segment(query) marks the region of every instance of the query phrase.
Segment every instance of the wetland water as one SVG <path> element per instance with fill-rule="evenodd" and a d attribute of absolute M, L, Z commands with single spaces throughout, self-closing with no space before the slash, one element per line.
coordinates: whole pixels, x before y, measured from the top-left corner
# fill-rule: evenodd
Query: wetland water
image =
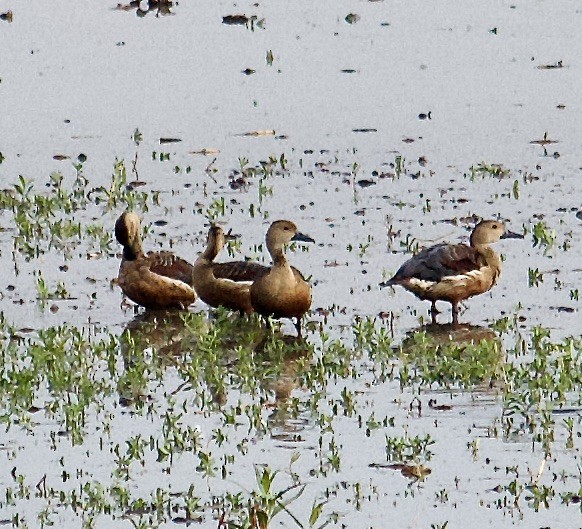
<path fill-rule="evenodd" d="M 142 11 L 108 2 L 2 2 L 0 16 L 0 179 L 0 234 L 2 337 L 1 379 L 0 522 L 13 527 L 175 527 L 191 522 L 203 527 L 314 526 L 381 527 L 388 515 L 396 527 L 580 527 L 582 483 L 580 260 L 582 215 L 580 85 L 581 10 L 577 2 L 439 2 L 282 2 L 236 4 L 204 1 Z M 275 218 L 290 218 L 318 244 L 288 252 L 290 261 L 311 278 L 314 298 L 304 343 L 284 338 L 294 330 L 287 320 L 274 335 L 263 333 L 255 319 L 241 320 L 196 303 L 187 315 L 136 315 L 115 286 L 120 249 L 112 237 L 114 221 L 128 205 L 144 218 L 147 249 L 169 249 L 193 261 L 203 247 L 209 222 L 214 221 L 242 235 L 235 255 L 266 260 L 262 243 L 267 226 Z M 477 217 L 504 219 L 526 239 L 497 243 L 505 267 L 496 288 L 463 304 L 461 328 L 423 327 L 429 306 L 403 290 L 378 288 L 417 248 L 443 241 L 465 241 Z M 246 15 L 241 25 L 222 22 L 228 15 Z M 442 322 L 450 321 L 450 310 L 443 304 Z"/>

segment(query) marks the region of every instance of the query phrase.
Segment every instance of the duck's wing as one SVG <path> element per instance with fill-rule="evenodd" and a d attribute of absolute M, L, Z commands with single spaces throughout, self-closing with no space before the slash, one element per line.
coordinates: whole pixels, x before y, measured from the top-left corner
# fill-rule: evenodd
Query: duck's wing
<path fill-rule="evenodd" d="M 192 285 L 193 279 L 193 265 L 187 261 L 170 252 L 149 252 L 146 257 L 151 272 L 166 277 L 184 282 L 188 285 Z"/>
<path fill-rule="evenodd" d="M 251 282 L 269 273 L 270 267 L 251 261 L 231 261 L 233 262 L 217 263 L 213 263 L 212 267 L 214 275 L 217 279 L 227 279 L 238 282 L 245 281 Z"/>
<path fill-rule="evenodd" d="M 302 281 L 307 282 L 307 279 L 300 270 L 293 266 L 291 266 L 291 268 L 296 278 L 300 279 Z"/>
<path fill-rule="evenodd" d="M 413 278 L 421 280 L 437 282 L 447 277 L 466 273 L 480 268 L 486 264 L 482 255 L 473 248 L 464 244 L 451 244 L 443 243 L 424 249 L 406 262 L 402 266 L 388 284 L 395 284 Z"/>

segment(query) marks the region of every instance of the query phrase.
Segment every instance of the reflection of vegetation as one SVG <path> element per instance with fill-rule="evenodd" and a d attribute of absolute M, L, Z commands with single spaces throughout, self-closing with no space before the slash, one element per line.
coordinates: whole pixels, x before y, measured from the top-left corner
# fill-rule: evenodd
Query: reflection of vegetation
<path fill-rule="evenodd" d="M 421 385 L 443 387 L 458 387 L 467 389 L 484 384 L 490 386 L 502 376 L 504 358 L 502 345 L 496 334 L 491 329 L 467 325 L 435 325 L 428 326 L 422 331 L 413 333 L 400 345 L 400 357 L 403 362 L 399 375 L 401 386 L 406 387 L 412 385 Z"/>
<path fill-rule="evenodd" d="M 501 164 L 487 164 L 482 162 L 474 166 L 471 166 L 470 171 L 470 179 L 474 180 L 477 178 L 494 177 L 492 178 L 502 179 L 508 177 L 510 173 L 509 169 L 504 168 Z"/>
<path fill-rule="evenodd" d="M 503 381 L 498 387 L 501 420 L 487 431 L 491 439 L 525 436 L 546 455 L 553 454 L 557 443 L 570 451 L 580 433 L 580 422 L 571 414 L 556 420 L 560 407 L 577 410 L 582 404 L 582 343 L 579 337 L 553 343 L 547 330 L 536 327 L 528 341 L 518 335 L 515 318 L 497 324 L 507 339 L 516 333 L 516 348 L 504 355 L 500 337 L 490 329 L 467 326 L 429 326 L 411 334 L 396 349 L 387 328 L 370 317 L 354 320 L 349 336 L 331 340 L 323 331 L 311 337 L 313 343 L 264 332 L 256 317 L 240 318 L 220 310 L 213 313 L 149 313 L 134 319 L 120 337 L 101 328 L 87 332 L 65 324 L 26 336 L 0 319 L 3 348 L 0 370 L 0 419 L 7 429 L 20 427 L 34 435 L 34 443 L 45 443 L 62 457 L 66 481 L 49 474 L 39 486 L 40 518 L 46 525 L 60 518 L 67 509 L 85 519 L 129 517 L 136 527 L 155 526 L 174 520 L 205 522 L 224 527 L 264 528 L 276 517 L 290 515 L 295 523 L 322 527 L 339 516 L 331 510 L 341 489 L 350 490 L 358 506 L 363 500 L 362 483 L 356 480 L 328 496 L 316 486 L 330 487 L 324 477 L 340 476 L 353 463 L 348 451 L 361 444 L 366 468 L 398 470 L 412 480 L 443 479 L 437 462 L 447 448 L 433 431 L 411 431 L 412 425 L 432 424 L 436 416 L 456 406 L 428 406 L 433 417 L 422 423 L 421 404 L 427 393 L 442 389 L 469 392 Z M 569 503 L 577 492 L 575 481 L 566 476 L 560 493 L 539 479 L 529 482 L 513 474 L 502 480 L 499 490 L 508 505 L 551 506 L 556 498 Z M 284 433 L 275 442 L 299 447 L 308 454 L 297 468 L 278 465 L 276 445 L 267 464 L 255 467 L 256 488 L 248 493 L 237 481 L 264 450 L 255 445 L 269 441 L 274 429 Z M 34 484 L 19 470 L 19 452 L 11 452 L 16 470 L 5 492 L 14 513 L 28 505 L 26 498 Z M 75 472 L 68 459 L 70 445 L 81 445 L 88 454 L 99 453 L 106 471 L 99 480 L 92 471 Z M 135 487 L 136 479 L 177 473 L 185 488 L 174 490 L 163 484 Z M 399 406 L 383 397 L 387 386 L 409 402 L 405 412 L 394 417 L 381 410 L 384 405 Z M 306 485 L 316 496 L 311 510 L 289 512 L 289 504 L 297 502 Z M 386 462 L 366 460 L 366 443 L 379 443 Z M 466 443 L 474 456 L 479 453 L 476 443 Z M 252 451 L 253 458 L 242 457 Z"/>

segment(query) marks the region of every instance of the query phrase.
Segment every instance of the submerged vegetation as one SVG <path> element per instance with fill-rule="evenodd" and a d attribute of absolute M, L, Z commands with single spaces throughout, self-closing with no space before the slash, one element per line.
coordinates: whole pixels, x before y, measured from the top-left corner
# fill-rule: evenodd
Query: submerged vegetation
<path fill-rule="evenodd" d="M 4 477 L 0 509 L 4 526 L 29 527 L 69 524 L 147 527 L 196 524 L 221 528 L 267 528 L 279 523 L 296 527 L 357 526 L 362 515 L 381 516 L 387 503 L 412 509 L 420 496 L 433 497 L 440 526 L 447 526 L 448 514 L 437 507 L 455 505 L 472 494 L 481 506 L 519 517 L 560 505 L 580 512 L 582 489 L 579 446 L 582 433 L 582 339 L 578 336 L 557 338 L 544 325 L 524 325 L 520 307 L 488 327 L 433 325 L 403 330 L 399 313 L 355 313 L 335 303 L 315 309 L 304 340 L 292 339 L 278 330 L 266 331 L 256 316 L 240 318 L 222 310 L 124 315 L 125 329 L 89 319 L 78 326 L 63 319 L 57 324 L 17 328 L 6 311 L 0 320 L 0 421 L 5 432 L 0 452 L 12 471 Z M 148 230 L 148 243 L 155 247 L 170 211 L 188 211 L 213 223 L 241 215 L 259 223 L 270 220 L 277 187 L 287 185 L 294 162 L 309 181 L 317 171 L 328 176 L 331 161 L 290 160 L 284 153 L 253 164 L 243 156 L 223 175 L 213 162 L 197 175 L 192 167 L 176 165 L 170 152 L 151 157 L 188 181 L 171 191 L 171 205 L 165 189 L 150 189 L 137 176 L 137 155 L 129 176 L 124 161 L 117 160 L 106 185 L 91 187 L 78 159 L 70 176 L 54 172 L 44 186 L 21 177 L 13 186 L 0 192 L 0 206 L 13 236 L 12 258 L 16 274 L 25 267 L 33 301 L 14 295 L 13 304 L 35 303 L 39 308 L 79 307 L 80 292 L 89 298 L 89 307 L 101 301 L 108 280 L 86 277 L 85 260 L 100 258 L 115 272 L 118 265 L 109 223 L 125 208 L 159 217 Z M 542 219 L 533 226 L 533 248 L 540 253 L 541 266 L 522 271 L 531 290 L 549 287 L 572 304 L 579 299 L 576 284 L 542 265 L 567 247 L 572 234 L 561 235 Z M 326 265 L 326 275 L 346 263 L 376 284 L 382 272 L 369 266 L 379 253 L 379 236 L 370 232 L 365 238 L 338 242 L 342 249 Z M 367 220 L 356 162 L 328 177 L 344 185 L 356 219 Z M 77 265 L 94 289 L 89 296 L 74 282 L 56 277 L 50 267 L 32 268 L 38 261 L 57 254 L 59 274 Z M 414 253 L 425 243 L 386 220 L 389 251 Z M 438 196 L 423 196 L 399 205 L 429 217 L 438 207 Z M 472 167 L 472 179 L 493 178 L 508 190 L 500 165 Z M 398 155 L 383 178 L 411 176 L 411 165 Z M 349 297 L 375 295 L 369 285 L 345 284 Z M 325 289 L 327 276 L 311 266 L 314 280 Z M 264 245 L 248 243 L 246 252 L 256 257 Z M 451 456 L 465 460 L 464 474 L 450 462 Z M 306 196 L 299 209 L 307 214 L 314 208 Z M 241 240 L 230 251 L 246 251 Z M 344 220 L 327 218 L 329 227 Z M 136 129 L 136 146 L 143 140 Z"/>
<path fill-rule="evenodd" d="M 482 488 L 483 501 L 514 514 L 528 507 L 551 509 L 554 503 L 575 504 L 579 501 L 582 482 L 575 447 L 582 433 L 579 412 L 582 406 L 582 340 L 573 338 L 553 342 L 548 329 L 536 328 L 526 339 L 511 322 L 501 334 L 478 327 L 466 327 L 457 333 L 440 325 L 414 332 L 400 344 L 392 342 L 383 323 L 370 318 L 354 323 L 353 332 L 333 340 L 318 332 L 302 342 L 264 331 L 256 318 L 238 318 L 219 310 L 210 320 L 206 313 L 154 314 L 136 318 L 120 336 L 98 327 L 83 330 L 66 324 L 23 335 L 3 318 L 0 330 L 4 344 L 0 372 L 0 416 L 5 428 L 4 455 L 14 468 L 0 505 L 15 527 L 47 526 L 74 515 L 90 528 L 102 518 L 129 518 L 135 527 L 152 527 L 169 522 L 213 521 L 220 527 L 267 527 L 273 517 L 286 515 L 298 527 L 322 527 L 342 517 L 350 497 L 337 480 L 355 463 L 349 452 L 357 445 L 369 447 L 356 460 L 360 465 L 347 485 L 356 495 L 357 510 L 364 509 L 362 491 L 371 482 L 379 494 L 383 486 L 376 473 L 396 469 L 412 480 L 435 481 L 442 497 L 457 494 L 445 488 L 450 474 L 441 462 L 449 448 L 434 426 L 456 410 L 458 399 L 483 394 L 498 411 L 484 427 L 487 439 L 502 444 L 511 439 L 527 445 L 550 467 L 528 482 L 517 469 L 473 469 L 499 483 L 496 501 Z M 24 463 L 32 444 L 52 462 L 40 473 Z M 469 430 L 459 439 L 478 460 L 479 437 Z M 34 498 L 38 520 L 26 518 L 20 507 Z M 293 507 L 306 496 L 314 502 L 309 515 Z M 280 457 L 262 458 L 261 451 L 280 452 Z M 447 397 L 448 404 L 436 404 L 437 394 Z M 131 484 L 138 476 L 142 484 L 137 490 Z M 575 466 L 560 466 L 565 458 Z M 255 474 L 254 490 L 248 474 Z M 517 348 L 505 348 L 512 340 Z"/>

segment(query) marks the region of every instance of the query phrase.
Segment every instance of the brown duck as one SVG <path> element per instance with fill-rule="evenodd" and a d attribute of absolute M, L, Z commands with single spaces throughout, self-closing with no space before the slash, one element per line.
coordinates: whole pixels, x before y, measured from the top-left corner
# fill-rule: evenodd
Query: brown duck
<path fill-rule="evenodd" d="M 470 297 L 487 292 L 497 283 L 502 268 L 500 258 L 489 245 L 505 238 L 523 238 L 523 236 L 507 230 L 502 222 L 493 220 L 485 220 L 476 225 L 470 237 L 470 245 L 441 243 L 424 249 L 404 263 L 392 278 L 379 286 L 399 285 L 416 295 L 419 299 L 431 301 L 431 314 L 433 323 L 436 322 L 436 300 L 448 301 L 452 306 L 453 323 L 458 323 L 459 302 Z"/>
<path fill-rule="evenodd" d="M 185 309 L 196 300 L 196 293 L 192 285 L 193 266 L 187 261 L 176 256 L 170 252 L 149 252 L 146 256 L 142 249 L 141 230 L 139 217 L 134 212 L 125 212 L 117 220 L 115 226 L 115 233 L 117 241 L 123 246 L 123 256 L 118 275 L 118 283 L 124 294 L 135 303 L 149 309 Z"/>
<path fill-rule="evenodd" d="M 243 261 L 237 261 L 222 263 L 215 263 L 214 260 L 225 245 L 227 237 L 221 227 L 213 225 L 209 230 L 207 240 L 207 246 L 205 250 L 198 258 L 194 264 L 193 275 L 193 286 L 200 298 L 207 304 L 213 307 L 221 306 L 244 313 L 253 313 L 250 296 L 250 284 L 259 277 L 268 273 L 270 268 L 258 263 Z"/>
<path fill-rule="evenodd" d="M 297 269 L 289 265 L 283 251 L 283 246 L 292 241 L 315 242 L 312 238 L 299 232 L 296 225 L 292 222 L 287 220 L 279 220 L 272 223 L 266 234 L 266 245 L 273 262 L 272 266 L 267 273 L 254 281 L 250 288 L 251 303 L 255 311 L 265 317 L 272 316 L 276 318 L 296 318 L 295 326 L 299 337 L 301 337 L 301 317 L 309 310 L 311 303 L 311 288 L 302 275 Z"/>

